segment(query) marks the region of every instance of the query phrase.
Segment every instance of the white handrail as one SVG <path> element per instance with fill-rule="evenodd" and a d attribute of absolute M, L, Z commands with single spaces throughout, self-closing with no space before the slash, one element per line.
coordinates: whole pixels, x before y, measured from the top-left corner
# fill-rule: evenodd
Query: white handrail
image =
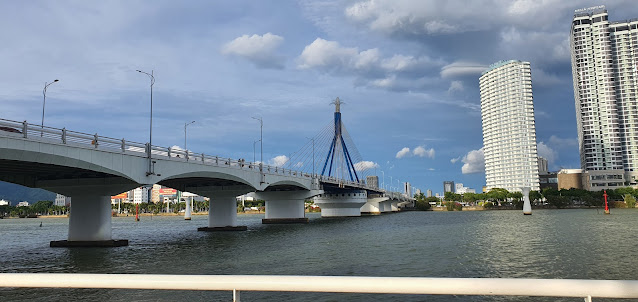
<path fill-rule="evenodd" d="M 500 278 L 432 278 L 410 277 L 364 277 L 342 276 L 292 276 L 270 275 L 162 275 L 140 274 L 83 274 L 61 273 L 0 273 L 0 287 L 59 288 L 98 288 L 184 290 L 229 291 L 263 291 L 308 292 L 358 293 L 461 295 L 518 296 L 529 296 L 599 298 L 638 298 L 638 280 L 593 280 L 571 279 L 522 279 Z"/>

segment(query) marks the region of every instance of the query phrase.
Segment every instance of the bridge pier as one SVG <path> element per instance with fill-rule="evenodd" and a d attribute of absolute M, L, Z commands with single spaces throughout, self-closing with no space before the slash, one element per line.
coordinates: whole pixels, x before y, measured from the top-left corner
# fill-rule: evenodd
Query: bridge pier
<path fill-rule="evenodd" d="M 380 215 L 382 211 L 383 205 L 382 207 L 382 202 L 388 200 L 388 197 L 379 197 L 371 198 L 369 197 L 366 202 L 361 208 L 361 214 L 364 215 L 364 214 L 369 215 Z"/>
<path fill-rule="evenodd" d="M 384 213 L 392 212 L 392 200 L 386 200 L 380 203 L 380 210 L 383 214 Z"/>
<path fill-rule="evenodd" d="M 361 208 L 367 201 L 367 192 L 364 190 L 341 190 L 338 192 L 322 194 L 314 198 L 315 203 L 321 208 L 321 217 L 356 217 L 361 216 Z"/>
<path fill-rule="evenodd" d="M 264 200 L 266 209 L 265 214 L 265 218 L 261 220 L 263 224 L 279 224 L 302 223 L 308 223 L 308 218 L 305 217 L 305 200 L 324 192 L 321 190 L 312 190 L 310 191 L 278 191 L 256 192 L 254 194 L 257 199 Z"/>
<path fill-rule="evenodd" d="M 247 230 L 247 226 L 239 226 L 237 223 L 237 204 L 236 197 L 246 193 L 253 189 L 242 186 L 235 187 L 204 187 L 206 188 L 198 187 L 186 188 L 186 191 L 195 193 L 210 198 L 209 204 L 208 227 L 199 227 L 197 231 L 205 231 L 209 232 L 222 231 L 243 231 Z"/>
<path fill-rule="evenodd" d="M 399 206 L 398 208 L 399 201 L 395 200 L 393 200 L 390 204 L 391 211 L 394 212 L 398 212 L 399 210 Z"/>
<path fill-rule="evenodd" d="M 50 247 L 115 247 L 128 245 L 128 240 L 116 240 L 112 239 L 112 214 L 110 197 L 121 192 L 129 190 L 133 185 L 124 183 L 127 181 L 108 179 L 101 179 L 63 180 L 45 181 L 41 181 L 41 187 L 51 191 L 56 192 L 71 197 L 71 206 L 69 218 L 68 240 L 50 241 Z"/>

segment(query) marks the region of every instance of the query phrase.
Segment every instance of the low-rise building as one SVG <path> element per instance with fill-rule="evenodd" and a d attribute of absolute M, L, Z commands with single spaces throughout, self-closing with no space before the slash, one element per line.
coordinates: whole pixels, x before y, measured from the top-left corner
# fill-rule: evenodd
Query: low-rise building
<path fill-rule="evenodd" d="M 578 189 L 583 189 L 583 185 L 582 180 L 583 176 L 582 169 L 561 169 L 557 174 L 558 189 L 569 189 L 573 188 Z"/>
<path fill-rule="evenodd" d="M 546 188 L 558 189 L 559 188 L 558 181 L 558 173 L 556 172 L 545 172 L 543 173 L 539 173 L 539 177 L 540 189 L 542 190 Z"/>

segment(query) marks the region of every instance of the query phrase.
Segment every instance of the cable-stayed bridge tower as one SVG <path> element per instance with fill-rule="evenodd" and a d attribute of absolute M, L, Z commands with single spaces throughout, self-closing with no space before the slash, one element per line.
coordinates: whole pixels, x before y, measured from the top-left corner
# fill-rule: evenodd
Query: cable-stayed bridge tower
<path fill-rule="evenodd" d="M 334 121 L 334 134 L 321 174 L 331 177 L 333 176 L 333 167 L 336 178 L 341 179 L 347 178 L 345 176 L 352 181 L 360 182 L 354 163 L 342 135 L 343 123 L 342 125 L 340 107 L 342 103 L 338 97 L 331 104 L 335 104 Z M 326 175 L 326 169 L 328 170 Z"/>

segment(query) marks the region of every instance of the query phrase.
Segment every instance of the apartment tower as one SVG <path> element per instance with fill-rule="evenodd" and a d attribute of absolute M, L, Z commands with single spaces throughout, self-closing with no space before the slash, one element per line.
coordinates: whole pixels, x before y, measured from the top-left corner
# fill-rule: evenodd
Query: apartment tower
<path fill-rule="evenodd" d="M 590 190 L 608 189 L 626 185 L 635 185 L 638 174 L 638 106 L 637 98 L 638 28 L 638 19 L 618 22 L 610 22 L 604 5 L 576 10 L 572 22 L 570 39 L 575 105 L 577 121 L 581 168 L 583 172 L 583 186 Z"/>
<path fill-rule="evenodd" d="M 521 191 L 523 187 L 529 187 L 533 190 L 539 190 L 539 177 L 533 101 L 530 63 L 516 60 L 494 62 L 489 69 L 483 72 L 480 81 L 481 108 L 487 189 L 498 188 L 503 188 L 509 191 Z"/>

